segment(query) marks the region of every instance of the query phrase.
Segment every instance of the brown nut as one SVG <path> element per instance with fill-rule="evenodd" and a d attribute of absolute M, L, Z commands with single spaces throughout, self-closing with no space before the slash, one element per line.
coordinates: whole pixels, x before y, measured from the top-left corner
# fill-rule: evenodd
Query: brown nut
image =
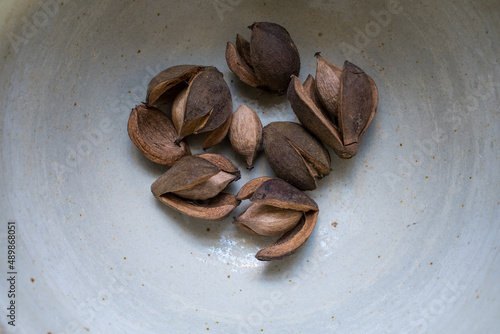
<path fill-rule="evenodd" d="M 262 133 L 263 129 L 262 124 L 256 112 L 250 108 L 243 104 L 235 111 L 233 115 L 229 133 L 229 138 L 231 145 L 236 152 L 244 158 L 247 164 L 248 168 L 252 168 L 255 159 L 258 153 L 260 152 L 262 144 Z"/>
<path fill-rule="evenodd" d="M 316 54 L 317 64 L 316 77 L 315 79 L 316 83 L 315 87 L 318 98 L 329 113 L 334 118 L 338 118 L 338 105 L 340 86 L 340 80 L 342 72 L 341 68 L 323 58 L 318 51 Z"/>
<path fill-rule="evenodd" d="M 172 108 L 172 120 L 178 132 L 179 140 L 191 134 L 195 134 L 214 131 L 221 126 L 226 127 L 225 123 L 232 113 L 232 100 L 229 88 L 224 80 L 222 73 L 214 67 L 206 67 L 192 78 L 188 86 L 182 91 L 178 95 L 174 101 Z"/>
<path fill-rule="evenodd" d="M 252 194 L 250 199 L 253 203 L 245 212 L 235 219 L 234 224 L 244 231 L 252 234 L 266 236 L 282 236 L 276 243 L 258 252 L 255 258 L 265 261 L 280 259 L 295 252 L 307 239 L 312 232 L 315 224 L 318 211 L 318 207 L 316 203 L 301 191 L 281 179 L 266 179 L 262 177 L 250 181 L 242 187 L 237 197 L 247 198 Z"/>
<path fill-rule="evenodd" d="M 316 188 L 316 179 L 321 178 L 330 173 L 330 155 L 325 147 L 299 124 L 291 122 L 273 122 L 264 127 L 263 138 L 265 154 L 271 167 L 278 177 L 281 178 L 301 190 L 312 190 Z"/>
<path fill-rule="evenodd" d="M 362 136 L 367 129 L 374 117 L 378 106 L 378 91 L 375 83 L 363 70 L 346 60 L 342 71 L 339 95 L 339 129 L 342 135 L 343 143 L 346 147 L 352 146 L 356 147 L 356 151 Z"/>
<path fill-rule="evenodd" d="M 202 155 L 189 156 L 185 157 L 179 161 L 152 184 L 151 189 L 153 195 L 164 203 L 179 211 L 191 216 L 211 220 L 220 220 L 226 218 L 230 213 L 240 202 L 234 195 L 220 193 L 230 182 L 237 181 L 240 177 L 240 173 L 236 166 L 227 159 L 217 154 L 200 154 Z"/>
<path fill-rule="evenodd" d="M 263 177 L 259 177 L 251 180 L 241 187 L 237 195 L 237 199 L 242 200 L 248 199 L 252 197 L 257 189 L 265 182 L 273 178 L 270 177 L 264 176 Z"/>
<path fill-rule="evenodd" d="M 239 227 L 244 226 L 244 230 L 250 233 L 263 236 L 279 236 L 289 231 L 299 222 L 303 215 L 303 212 L 277 208 L 269 205 L 261 204 L 253 204 L 242 214 L 234 221 L 234 224 Z"/>
<path fill-rule="evenodd" d="M 350 62 L 346 61 L 340 75 L 336 66 L 317 55 L 318 63 L 318 70 L 315 84 L 317 89 L 312 89 L 312 81 L 309 77 L 303 85 L 296 76 L 293 76 L 287 94 L 294 112 L 302 124 L 318 138 L 333 149 L 337 155 L 343 158 L 350 158 L 356 154 L 359 148 L 359 143 L 362 136 L 372 121 L 378 107 L 378 90 L 373 80 L 358 67 Z"/>
<path fill-rule="evenodd" d="M 139 105 L 132 109 L 128 122 L 127 130 L 130 138 L 140 151 L 150 160 L 160 164 L 171 166 L 183 157 L 191 154 L 189 147 L 184 141 L 176 142 L 177 138 L 176 131 L 169 117 L 158 109 L 143 105 Z"/>
<path fill-rule="evenodd" d="M 218 221 L 226 219 L 231 213 L 240 203 L 235 197 L 234 195 L 222 192 L 210 199 L 202 201 L 187 201 L 170 193 L 158 197 L 158 200 L 179 212 L 192 217 L 212 221 Z"/>
<path fill-rule="evenodd" d="M 243 37 L 237 34 L 236 46 L 228 41 L 226 49 L 226 60 L 230 69 L 244 82 L 250 85 L 273 93 L 281 94 L 285 94 L 290 81 L 290 76 L 293 74 L 298 76 L 300 69 L 300 57 L 297 48 L 286 29 L 277 24 L 268 22 L 257 22 L 249 27 L 252 31 L 250 42 L 246 41 Z"/>
<path fill-rule="evenodd" d="M 309 211 L 315 211 L 319 210 L 317 204 L 308 196 L 303 192 L 285 181 L 277 178 L 273 178 L 262 183 L 253 194 L 250 200 L 254 203 L 269 205 L 279 208 L 306 212 Z"/>
<path fill-rule="evenodd" d="M 185 88 L 187 84 L 199 71 L 203 70 L 204 66 L 192 65 L 178 65 L 166 69 L 155 76 L 148 85 L 146 99 L 146 103 L 148 106 L 164 104 L 173 101 L 179 92 Z"/>
<path fill-rule="evenodd" d="M 227 135 L 229 131 L 231 122 L 232 120 L 232 114 L 229 115 L 229 116 L 223 124 L 217 128 L 211 131 L 207 132 L 204 138 L 203 143 L 203 150 L 206 150 L 214 146 L 222 141 Z"/>
<path fill-rule="evenodd" d="M 232 100 L 230 91 L 223 77 L 222 73 L 212 66 L 181 65 L 171 67 L 161 72 L 150 81 L 146 98 L 147 105 L 155 105 L 173 101 L 172 110 L 172 121 L 177 132 L 177 142 L 192 134 L 206 133 L 203 148 L 207 149 L 222 141 L 228 132 L 232 110 Z"/>
<path fill-rule="evenodd" d="M 311 211 L 306 213 L 300 222 L 290 231 L 286 233 L 273 244 L 259 251 L 255 256 L 258 260 L 263 261 L 279 260 L 296 252 L 307 240 L 311 234 L 316 224 L 317 218 L 319 211 Z"/>

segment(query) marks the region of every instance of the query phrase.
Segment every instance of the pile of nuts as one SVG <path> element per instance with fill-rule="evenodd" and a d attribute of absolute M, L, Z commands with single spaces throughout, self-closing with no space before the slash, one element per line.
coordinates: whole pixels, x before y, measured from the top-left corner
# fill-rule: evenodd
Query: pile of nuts
<path fill-rule="evenodd" d="M 229 68 L 242 82 L 272 94 L 287 94 L 293 111 L 301 124 L 290 122 L 272 122 L 263 127 L 257 112 L 245 105 L 239 106 L 234 113 L 231 94 L 221 72 L 213 66 L 179 65 L 171 67 L 157 74 L 148 85 L 146 102 L 133 108 L 128 121 L 128 132 L 132 141 L 147 158 L 156 163 L 171 167 L 151 185 L 151 191 L 158 200 L 185 215 L 212 221 L 225 220 L 241 202 L 248 199 L 252 202 L 248 209 L 234 219 L 234 225 L 248 233 L 261 236 L 279 236 L 278 241 L 256 253 L 257 260 L 266 261 L 281 259 L 297 251 L 306 241 L 314 229 L 319 211 L 318 205 L 303 192 L 316 189 L 317 181 L 330 173 L 330 154 L 324 144 L 330 147 L 340 158 L 351 158 L 358 152 L 360 140 L 376 114 L 378 102 L 378 90 L 373 80 L 357 66 L 346 60 L 342 68 L 316 54 L 317 64 L 316 76 L 309 75 L 303 84 L 299 79 L 300 59 L 297 48 L 286 29 L 276 23 L 257 22 L 249 27 L 252 31 L 250 42 L 238 34 L 235 44 L 227 42 L 226 59 Z M 253 179 L 244 185 L 236 195 L 223 192 L 227 185 L 240 179 L 240 171 L 234 163 L 219 154 L 206 153 L 193 155 L 185 139 L 191 135 L 204 133 L 203 150 L 211 148 L 228 136 L 232 147 L 245 161 L 248 168 L 252 168 L 256 158 L 263 146 L 267 159 L 277 178 L 264 176 Z M 155 107 L 171 103 L 171 117 Z"/>

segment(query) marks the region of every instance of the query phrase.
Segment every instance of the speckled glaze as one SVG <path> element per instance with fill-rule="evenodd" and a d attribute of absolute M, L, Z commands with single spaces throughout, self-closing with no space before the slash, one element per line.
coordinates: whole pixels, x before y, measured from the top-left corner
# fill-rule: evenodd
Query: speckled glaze
<path fill-rule="evenodd" d="M 307 1 L 47 1 L 1 1 L 0 6 L 0 274 L 0 333 L 334 333 L 491 333 L 500 327 L 500 224 L 500 149 L 499 1 L 493 0 L 466 2 L 398 2 L 381 0 L 362 2 L 321 0 Z M 332 171 L 309 195 L 319 204 L 320 212 L 315 230 L 300 252 L 281 261 L 266 263 L 255 260 L 255 253 L 276 240 L 247 235 L 227 221 L 207 222 L 182 216 L 155 200 L 149 185 L 167 169 L 144 158 L 128 137 L 126 127 L 131 108 L 145 99 L 147 82 L 159 71 L 176 64 L 214 65 L 223 73 L 233 95 L 234 109 L 244 103 L 258 112 L 264 126 L 272 121 L 296 120 L 287 99 L 263 93 L 242 83 L 229 71 L 224 57 L 226 41 L 234 41 L 237 32 L 249 39 L 246 27 L 256 21 L 273 21 L 287 28 L 301 55 L 301 81 L 316 71 L 315 51 L 340 67 L 346 58 L 363 69 L 378 85 L 380 96 L 379 110 L 354 159 L 341 160 L 332 153 Z M 16 328 L 7 324 L 7 221 L 17 222 Z M 228 188 L 233 194 L 251 178 L 273 174 L 262 153 L 250 172 L 226 141 L 209 152 L 220 153 L 239 164 L 243 178 Z M 202 137 L 188 139 L 193 154 L 201 152 Z M 245 200 L 234 213 L 235 217 L 249 205 Z"/>

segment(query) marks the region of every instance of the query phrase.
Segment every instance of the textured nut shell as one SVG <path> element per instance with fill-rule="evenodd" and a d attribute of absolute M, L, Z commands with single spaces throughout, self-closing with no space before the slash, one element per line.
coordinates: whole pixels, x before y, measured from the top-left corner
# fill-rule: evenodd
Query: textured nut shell
<path fill-rule="evenodd" d="M 205 160 L 211 163 L 219 168 L 219 169 L 228 173 L 236 174 L 240 174 L 240 172 L 237 166 L 228 159 L 221 155 L 213 153 L 204 153 L 202 154 L 196 155 L 196 156 Z"/>
<path fill-rule="evenodd" d="M 171 193 L 170 193 L 157 197 L 161 202 L 182 213 L 192 217 L 213 221 L 219 221 L 228 217 L 231 213 L 240 203 L 233 194 L 221 193 L 215 197 L 204 201 L 191 201 L 185 200 Z"/>
<path fill-rule="evenodd" d="M 262 177 L 256 178 L 251 180 L 241 187 L 237 195 L 237 199 L 240 200 L 245 200 L 251 198 L 257 189 L 265 182 L 273 178 L 265 176 L 264 176 Z"/>
<path fill-rule="evenodd" d="M 250 200 L 254 203 L 264 204 L 284 209 L 288 209 L 305 212 L 310 211 L 317 211 L 319 206 L 308 196 L 303 192 L 281 179 L 274 178 L 263 183 L 259 186 L 252 196 Z"/>
<path fill-rule="evenodd" d="M 262 130 L 263 132 L 262 124 L 256 112 L 245 105 L 241 105 L 234 113 L 230 127 L 229 134 L 230 143 L 234 150 L 239 154 L 244 157 L 248 167 L 252 167 L 255 158 L 260 151 L 262 144 Z"/>
<path fill-rule="evenodd" d="M 263 236 L 279 236 L 291 230 L 299 222 L 303 215 L 303 212 L 278 208 L 272 206 L 261 204 L 253 204 L 233 222 L 233 223 L 241 228 L 242 225 L 246 227 L 245 231 L 252 230 L 255 234 Z"/>
<path fill-rule="evenodd" d="M 301 190 L 312 190 L 316 189 L 316 180 L 310 171 L 305 161 L 298 151 L 295 149 L 285 137 L 271 130 L 266 126 L 263 133 L 264 146 L 265 154 L 269 164 L 277 176 L 278 177 L 293 185 Z"/>
<path fill-rule="evenodd" d="M 317 221 L 318 211 L 312 211 L 306 213 L 303 219 L 290 231 L 286 233 L 281 237 L 272 245 L 260 250 L 255 256 L 258 260 L 263 261 L 279 260 L 296 252 L 307 240 L 313 231 Z"/>
<path fill-rule="evenodd" d="M 238 34 L 237 33 L 236 40 L 236 48 L 238 53 L 245 63 L 251 68 L 253 68 L 253 66 L 251 62 L 251 52 L 250 43 L 240 35 Z"/>
<path fill-rule="evenodd" d="M 278 177 L 283 179 L 301 190 L 312 190 L 316 188 L 316 176 L 320 177 L 329 174 L 330 168 L 330 157 L 328 152 L 325 147 L 299 124 L 291 122 L 273 122 L 264 127 L 263 136 L 264 148 L 269 164 Z M 309 170 L 312 166 L 315 170 L 313 171 Z"/>
<path fill-rule="evenodd" d="M 194 119 L 189 121 L 185 121 L 187 99 L 190 91 L 190 86 L 180 92 L 173 102 L 172 111 L 172 120 L 175 127 L 177 131 L 178 137 L 181 139 L 189 135 L 197 132 L 204 128 L 208 121 L 211 116 L 213 110 L 211 110 L 206 114 Z"/>
<path fill-rule="evenodd" d="M 215 197 L 217 195 L 230 183 L 236 179 L 236 175 L 220 171 L 220 172 L 204 181 L 193 186 L 194 187 L 172 192 L 176 195 L 185 199 L 198 200 L 204 200 Z"/>
<path fill-rule="evenodd" d="M 290 81 L 290 76 L 293 74 L 298 76 L 300 69 L 300 57 L 297 48 L 286 29 L 279 25 L 267 22 L 256 22 L 251 27 L 252 31 L 250 43 L 251 51 L 251 61 L 255 74 L 261 85 L 266 86 L 271 92 L 275 92 L 279 94 L 285 94 Z"/>
<path fill-rule="evenodd" d="M 239 54 L 235 45 L 229 42 L 228 42 L 226 47 L 226 51 L 225 55 L 227 64 L 230 69 L 240 80 L 249 85 L 253 87 L 259 87 L 260 83 L 255 74 L 254 70 L 246 62 L 244 58 Z"/>
<path fill-rule="evenodd" d="M 178 134 L 182 132 L 184 124 L 183 125 L 184 120 L 185 110 L 186 103 L 189 90 L 189 87 L 186 88 L 179 92 L 175 98 L 172 105 L 172 112 L 171 110 L 172 120 L 173 124 Z"/>
<path fill-rule="evenodd" d="M 147 89 L 146 102 L 148 106 L 161 104 L 173 101 L 179 92 L 187 86 L 187 82 L 195 75 L 204 68 L 203 66 L 193 65 L 179 65 L 168 68 L 157 74 L 150 82 Z"/>
<path fill-rule="evenodd" d="M 285 136 L 290 143 L 302 156 L 309 164 L 317 170 L 320 175 L 328 175 L 330 172 L 330 156 L 328 151 L 324 145 L 314 137 L 299 124 L 291 122 L 274 122 L 271 126 Z"/>
<path fill-rule="evenodd" d="M 326 149 L 322 144 L 317 152 L 307 150 L 307 145 L 306 147 L 299 145 L 301 144 L 293 141 L 294 140 L 289 140 L 289 142 L 299 153 L 305 161 L 308 167 L 311 171 L 311 175 L 312 175 L 316 178 L 321 178 L 324 176 L 329 175 L 330 171 L 330 155 Z M 322 154 L 314 154 L 319 152 L 318 151 Z"/>
<path fill-rule="evenodd" d="M 189 86 L 189 91 L 186 103 L 185 113 L 183 122 L 188 123 L 193 120 L 198 119 L 210 113 L 212 113 L 205 125 L 201 128 L 197 128 L 194 133 L 200 133 L 212 131 L 222 125 L 231 114 L 233 109 L 232 104 L 232 97 L 228 86 L 223 77 L 223 74 L 214 67 L 207 67 L 195 77 L 193 79 Z"/>
<path fill-rule="evenodd" d="M 310 91 L 306 91 L 298 78 L 293 76 L 287 94 L 293 110 L 302 125 L 306 128 L 324 143 L 332 148 L 339 157 L 348 158 L 352 157 L 352 153 L 344 147 L 339 130 L 335 126 L 324 110 L 314 102 L 314 99 L 310 97 Z"/>
<path fill-rule="evenodd" d="M 378 92 L 374 83 L 369 76 L 365 74 L 363 70 L 348 61 L 345 61 L 341 79 L 339 107 L 339 127 L 341 132 L 344 145 L 346 146 L 359 143 L 362 135 L 366 130 L 371 122 L 376 112 L 378 101 Z"/>
<path fill-rule="evenodd" d="M 203 150 L 206 150 L 216 145 L 222 141 L 225 138 L 228 133 L 232 119 L 232 114 L 230 114 L 226 121 L 220 126 L 214 130 L 207 132 L 204 138 L 203 145 Z"/>
<path fill-rule="evenodd" d="M 323 105 L 332 117 L 338 117 L 338 104 L 340 88 L 340 80 L 343 69 L 325 59 L 318 53 L 316 55 L 317 62 L 316 79 L 316 92 Z"/>
<path fill-rule="evenodd" d="M 237 226 L 243 231 L 253 235 L 260 236 L 261 236 L 261 235 L 255 232 L 249 228 L 242 224 Z"/>
<path fill-rule="evenodd" d="M 155 181 L 151 186 L 151 190 L 155 197 L 158 197 L 164 194 L 187 189 L 194 187 L 194 186 L 207 180 L 221 171 L 219 168 L 210 162 L 197 156 L 186 156 L 180 160 Z"/>
<path fill-rule="evenodd" d="M 155 108 L 149 108 L 144 105 L 137 105 L 131 112 L 129 119 L 127 128 L 130 139 L 145 156 L 152 161 L 161 164 L 171 166 L 183 157 L 191 154 L 190 150 L 187 144 L 183 140 L 177 144 L 175 143 L 177 136 L 176 131 L 169 117 L 159 110 Z"/>
<path fill-rule="evenodd" d="M 310 73 L 303 84 L 303 88 L 304 92 L 325 115 L 330 116 L 324 107 L 316 91 L 316 81 Z"/>

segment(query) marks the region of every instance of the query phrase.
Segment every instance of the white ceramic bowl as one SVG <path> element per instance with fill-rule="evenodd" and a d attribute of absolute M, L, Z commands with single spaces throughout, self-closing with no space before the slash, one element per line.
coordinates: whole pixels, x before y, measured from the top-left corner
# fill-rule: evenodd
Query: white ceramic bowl
<path fill-rule="evenodd" d="M 0 136 L 1 140 L 0 273 L 1 333 L 345 333 L 492 333 L 500 329 L 500 226 L 500 136 L 499 1 L 458 2 L 336 1 L 123 1 L 10 1 L 0 3 Z M 310 239 L 298 253 L 281 261 L 262 263 L 253 255 L 275 239 L 252 237 L 234 228 L 230 219 L 216 223 L 187 218 L 159 203 L 150 192 L 150 184 L 166 170 L 143 157 L 127 136 L 126 125 L 131 107 L 145 99 L 145 87 L 154 74 L 169 66 L 186 63 L 218 66 L 230 86 L 235 107 L 243 102 L 258 111 L 263 121 L 296 120 L 285 97 L 270 96 L 243 85 L 229 70 L 224 60 L 225 45 L 239 33 L 249 37 L 247 26 L 258 20 L 276 22 L 287 28 L 299 49 L 302 61 L 301 80 L 315 71 L 315 52 L 340 65 L 348 58 L 374 78 L 381 94 L 378 112 L 361 145 L 358 155 L 347 161 L 332 155 L 332 172 L 311 195 L 321 208 L 318 224 Z M 9 221 L 16 222 L 15 298 L 9 298 L 7 239 Z M 253 171 L 243 171 L 243 179 L 228 188 L 234 193 L 250 178 L 272 173 L 261 154 Z M 226 143 L 211 150 L 243 164 Z M 16 303 L 16 327 L 8 325 L 11 299 Z M 194 153 L 202 151 L 199 137 L 189 140 Z"/>

